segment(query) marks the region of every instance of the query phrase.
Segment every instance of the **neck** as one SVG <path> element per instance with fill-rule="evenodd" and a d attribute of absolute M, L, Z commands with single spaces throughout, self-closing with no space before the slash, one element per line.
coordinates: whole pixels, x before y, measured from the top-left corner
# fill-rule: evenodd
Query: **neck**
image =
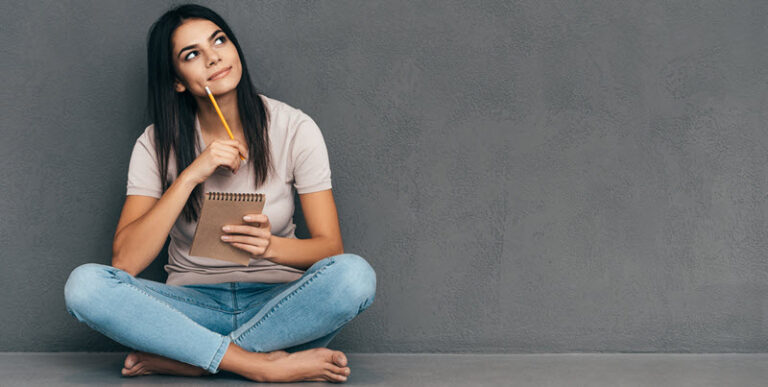
<path fill-rule="evenodd" d="M 211 101 L 207 94 L 203 97 L 196 97 L 198 108 L 198 114 L 201 130 L 210 136 L 217 138 L 229 138 L 227 131 Z M 236 89 L 234 89 L 230 92 L 222 95 L 214 96 L 217 104 L 221 111 L 233 135 L 236 139 L 242 137 L 243 131 L 238 108 Z"/>

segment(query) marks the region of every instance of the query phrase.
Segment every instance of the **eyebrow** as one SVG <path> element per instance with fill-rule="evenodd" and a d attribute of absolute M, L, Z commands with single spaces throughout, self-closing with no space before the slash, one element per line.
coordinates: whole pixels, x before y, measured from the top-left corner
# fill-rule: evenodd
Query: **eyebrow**
<path fill-rule="evenodd" d="M 177 57 L 180 57 L 183 52 L 190 49 L 194 48 L 198 46 L 197 44 L 192 44 L 194 45 L 187 46 L 181 49 Z M 212 40 L 219 32 L 223 32 L 220 28 L 212 33 L 208 39 L 208 41 Z"/>

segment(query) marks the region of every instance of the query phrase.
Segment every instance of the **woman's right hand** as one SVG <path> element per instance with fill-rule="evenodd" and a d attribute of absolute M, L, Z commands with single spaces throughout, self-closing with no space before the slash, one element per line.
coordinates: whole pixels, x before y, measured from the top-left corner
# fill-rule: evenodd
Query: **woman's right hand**
<path fill-rule="evenodd" d="M 247 159 L 248 155 L 247 148 L 240 141 L 229 139 L 220 139 L 212 142 L 206 148 L 183 172 L 188 175 L 191 180 L 198 184 L 202 183 L 212 175 L 220 165 L 235 173 L 239 170 L 241 163 L 240 154 Z"/>

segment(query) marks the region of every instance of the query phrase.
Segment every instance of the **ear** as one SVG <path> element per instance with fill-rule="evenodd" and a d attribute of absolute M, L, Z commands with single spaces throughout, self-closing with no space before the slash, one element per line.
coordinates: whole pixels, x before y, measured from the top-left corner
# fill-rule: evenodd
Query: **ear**
<path fill-rule="evenodd" d="M 174 84 L 176 92 L 180 92 L 178 93 L 185 92 L 186 88 L 177 78 Z"/>

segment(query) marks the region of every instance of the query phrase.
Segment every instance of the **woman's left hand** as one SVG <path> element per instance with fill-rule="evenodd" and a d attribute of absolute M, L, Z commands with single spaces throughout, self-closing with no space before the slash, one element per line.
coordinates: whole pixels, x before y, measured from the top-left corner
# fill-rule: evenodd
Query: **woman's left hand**
<path fill-rule="evenodd" d="M 225 233 L 222 237 L 223 241 L 243 250 L 249 253 L 255 259 L 259 259 L 263 258 L 267 259 L 272 258 L 270 247 L 272 235 L 271 232 L 271 224 L 266 214 L 249 214 L 244 216 L 243 221 L 255 224 L 253 225 L 246 224 L 236 225 L 225 225 L 222 231 Z"/>

